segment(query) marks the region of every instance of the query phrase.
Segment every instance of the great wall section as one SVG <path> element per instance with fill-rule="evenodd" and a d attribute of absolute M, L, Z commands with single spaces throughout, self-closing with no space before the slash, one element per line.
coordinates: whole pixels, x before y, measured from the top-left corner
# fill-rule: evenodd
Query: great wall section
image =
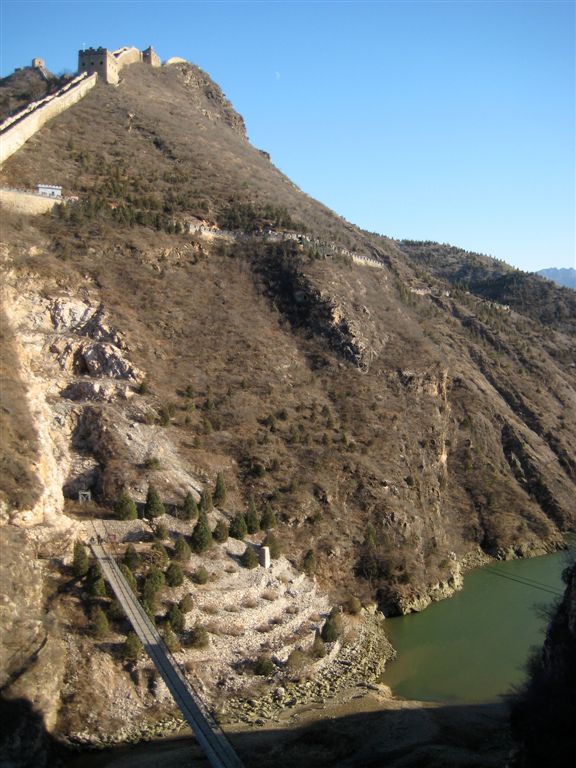
<path fill-rule="evenodd" d="M 99 76 L 105 83 L 118 84 L 122 68 L 131 64 L 142 62 L 154 67 L 162 66 L 160 59 L 151 46 L 143 51 L 133 47 L 124 47 L 112 52 L 105 48 L 81 50 L 78 54 L 78 75 L 55 93 L 32 103 L 0 124 L 0 165 L 20 148 L 50 120 L 63 112 L 83 98 L 96 84 Z M 32 66 L 42 71 L 46 78 L 46 72 L 41 59 L 33 59 Z"/>
<path fill-rule="evenodd" d="M 98 77 L 97 73 L 89 74 L 83 73 L 75 78 L 57 92 L 39 101 L 30 103 L 26 108 L 15 115 L 8 118 L 0 125 L 0 164 L 17 151 L 50 120 L 68 109 L 84 97 L 96 84 Z"/>

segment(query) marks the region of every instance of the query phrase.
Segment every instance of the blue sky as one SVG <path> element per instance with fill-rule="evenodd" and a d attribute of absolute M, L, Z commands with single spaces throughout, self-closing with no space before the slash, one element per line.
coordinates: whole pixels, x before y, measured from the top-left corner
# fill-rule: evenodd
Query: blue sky
<path fill-rule="evenodd" d="M 155 47 L 163 59 L 178 54 L 205 69 L 221 86 L 246 121 L 252 143 L 270 152 L 274 163 L 305 191 L 357 225 L 392 237 L 435 240 L 490 254 L 529 271 L 547 266 L 576 266 L 575 255 L 575 110 L 575 2 L 485 2 L 361 2 L 188 2 L 116 2 L 1 0 L 0 69 L 3 76 L 40 55 L 52 71 L 75 70 L 77 49 L 86 45 Z"/>

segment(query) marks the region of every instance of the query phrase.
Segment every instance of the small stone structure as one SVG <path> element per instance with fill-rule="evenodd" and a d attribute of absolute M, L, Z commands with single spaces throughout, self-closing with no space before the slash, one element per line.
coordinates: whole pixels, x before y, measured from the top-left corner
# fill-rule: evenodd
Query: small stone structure
<path fill-rule="evenodd" d="M 45 62 L 43 59 L 39 58 L 33 58 L 31 64 L 32 68 L 43 69 L 45 68 Z"/>
<path fill-rule="evenodd" d="M 260 548 L 259 555 L 259 561 L 261 566 L 267 569 L 269 569 L 271 565 L 270 550 L 269 546 L 264 546 Z"/>
<path fill-rule="evenodd" d="M 57 185 L 37 184 L 37 190 L 38 194 L 48 197 L 57 198 L 62 198 L 62 187 Z"/>
<path fill-rule="evenodd" d="M 97 73 L 106 83 L 115 84 L 119 83 L 122 68 L 131 64 L 142 62 L 154 67 L 159 67 L 161 63 L 160 59 L 151 46 L 143 51 L 133 47 L 127 46 L 114 51 L 102 47 L 85 49 L 78 52 L 78 73 Z"/>

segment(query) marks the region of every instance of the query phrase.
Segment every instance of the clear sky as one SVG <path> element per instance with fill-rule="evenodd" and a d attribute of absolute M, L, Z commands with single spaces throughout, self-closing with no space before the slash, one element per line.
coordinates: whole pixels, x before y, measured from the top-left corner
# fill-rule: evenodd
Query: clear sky
<path fill-rule="evenodd" d="M 304 190 L 362 228 L 399 238 L 431 239 L 490 254 L 529 271 L 548 266 L 575 266 L 576 107 L 575 102 L 575 2 L 541 1 L 374 2 L 298 1 L 275 2 L 107 1 L 1 0 L 0 71 L 3 76 L 39 55 L 51 71 L 76 70 L 77 49 L 87 46 L 153 45 L 163 59 L 178 54 L 206 70 L 220 85 L 246 121 L 251 142 L 271 153 L 273 162 Z"/>

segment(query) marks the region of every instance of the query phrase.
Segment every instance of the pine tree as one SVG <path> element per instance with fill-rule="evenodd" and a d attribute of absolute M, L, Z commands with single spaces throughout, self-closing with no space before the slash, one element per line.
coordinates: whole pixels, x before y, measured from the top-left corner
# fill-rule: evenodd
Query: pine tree
<path fill-rule="evenodd" d="M 86 549 L 83 543 L 79 541 L 74 542 L 73 563 L 73 567 L 74 575 L 78 578 L 82 578 L 88 573 L 89 567 L 89 561 Z"/>
<path fill-rule="evenodd" d="M 170 624 L 173 630 L 178 633 L 184 630 L 185 623 L 185 619 L 184 615 L 180 609 L 177 604 L 173 604 L 170 608 L 167 617 Z"/>
<path fill-rule="evenodd" d="M 216 525 L 213 532 L 213 536 L 214 540 L 220 543 L 226 542 L 229 536 L 229 528 L 224 520 L 219 520 Z"/>
<path fill-rule="evenodd" d="M 137 587 L 136 580 L 131 570 L 126 564 L 122 563 L 120 566 L 121 571 L 132 592 L 136 593 Z"/>
<path fill-rule="evenodd" d="M 147 494 L 144 511 L 144 516 L 148 518 L 155 518 L 165 514 L 165 507 L 156 488 L 150 483 Z"/>
<path fill-rule="evenodd" d="M 241 540 L 244 540 L 247 534 L 247 525 L 244 516 L 239 512 L 232 521 L 229 528 L 229 535 L 233 538 Z"/>
<path fill-rule="evenodd" d="M 188 491 L 183 504 L 182 511 L 182 515 L 183 519 L 187 520 L 191 520 L 196 518 L 198 514 L 198 505 L 194 497 L 190 491 Z"/>
<path fill-rule="evenodd" d="M 189 642 L 190 646 L 194 648 L 204 648 L 208 646 L 209 642 L 209 635 L 207 629 L 202 625 L 198 624 L 190 631 Z"/>
<path fill-rule="evenodd" d="M 276 518 L 275 513 L 271 506 L 269 502 L 267 502 L 265 508 L 260 524 L 261 530 L 268 530 L 276 527 Z"/>
<path fill-rule="evenodd" d="M 108 617 L 113 621 L 121 621 L 126 617 L 120 603 L 117 599 L 113 599 L 109 606 L 108 613 Z"/>
<path fill-rule="evenodd" d="M 123 490 L 115 504 L 114 509 L 117 516 L 122 520 L 132 520 L 137 518 L 137 506 L 127 490 Z"/>
<path fill-rule="evenodd" d="M 186 563 L 190 558 L 191 554 L 191 550 L 189 546 L 183 536 L 178 536 L 175 545 L 174 555 L 174 559 L 180 562 Z"/>
<path fill-rule="evenodd" d="M 194 552 L 199 553 L 206 551 L 212 546 L 212 534 L 208 524 L 206 514 L 202 512 L 196 524 L 191 537 L 191 545 Z"/>
<path fill-rule="evenodd" d="M 315 572 L 316 568 L 316 560 L 314 550 L 309 549 L 306 553 L 303 559 L 303 570 L 308 576 L 312 576 Z"/>
<path fill-rule="evenodd" d="M 321 638 L 326 642 L 334 642 L 341 635 L 343 628 L 342 616 L 338 611 L 333 609 L 323 626 L 321 632 Z"/>
<path fill-rule="evenodd" d="M 275 559 L 279 557 L 281 553 L 281 547 L 278 541 L 273 533 L 268 532 L 261 546 L 267 546 L 269 549 L 271 558 Z"/>
<path fill-rule="evenodd" d="M 179 603 L 179 607 L 183 614 L 189 613 L 193 607 L 193 602 L 192 598 L 190 594 L 185 594 L 182 598 Z"/>
<path fill-rule="evenodd" d="M 171 563 L 166 572 L 166 582 L 170 587 L 174 587 L 181 586 L 183 582 L 184 578 L 183 572 L 181 567 L 176 563 Z"/>
<path fill-rule="evenodd" d="M 167 551 L 165 546 L 161 542 L 157 541 L 152 545 L 151 552 L 155 564 L 160 568 L 164 568 L 167 566 L 169 559 Z"/>
<path fill-rule="evenodd" d="M 259 564 L 258 556 L 252 547 L 249 544 L 240 559 L 241 563 L 244 567 L 248 569 L 252 569 L 256 568 Z"/>
<path fill-rule="evenodd" d="M 168 527 L 163 523 L 160 522 L 155 525 L 154 530 L 154 536 L 157 540 L 162 541 L 169 539 L 169 534 Z"/>
<path fill-rule="evenodd" d="M 212 511 L 213 507 L 213 502 L 211 493 L 208 489 L 202 490 L 200 501 L 199 508 L 201 512 L 208 513 Z"/>
<path fill-rule="evenodd" d="M 137 635 L 132 631 L 130 631 L 127 636 L 126 640 L 123 647 L 123 652 L 124 658 L 130 661 L 136 661 L 142 652 L 143 647 Z"/>
<path fill-rule="evenodd" d="M 106 597 L 106 586 L 104 580 L 100 577 L 91 582 L 89 590 L 91 596 L 97 598 Z"/>
<path fill-rule="evenodd" d="M 176 652 L 180 650 L 180 643 L 177 636 L 174 631 L 170 623 L 166 623 L 163 632 L 163 639 L 166 646 L 171 653 Z"/>
<path fill-rule="evenodd" d="M 226 488 L 223 472 L 218 472 L 216 480 L 214 492 L 213 497 L 213 502 L 216 507 L 218 507 L 224 504 L 226 500 L 227 491 Z"/>
<path fill-rule="evenodd" d="M 206 568 L 202 565 L 197 568 L 194 574 L 194 581 L 198 584 L 202 585 L 207 583 L 209 578 L 209 574 Z"/>
<path fill-rule="evenodd" d="M 93 608 L 91 613 L 92 631 L 95 637 L 99 639 L 105 638 L 109 631 L 109 623 L 106 614 L 100 605 L 98 605 Z"/>
<path fill-rule="evenodd" d="M 133 544 L 129 544 L 125 553 L 123 560 L 124 563 L 132 572 L 138 568 L 141 562 L 140 556 L 137 552 Z"/>
<path fill-rule="evenodd" d="M 255 503 L 253 497 L 251 497 L 248 504 L 248 508 L 245 517 L 248 534 L 252 534 L 257 533 L 260 529 L 260 521 L 259 516 L 257 512 Z"/>

